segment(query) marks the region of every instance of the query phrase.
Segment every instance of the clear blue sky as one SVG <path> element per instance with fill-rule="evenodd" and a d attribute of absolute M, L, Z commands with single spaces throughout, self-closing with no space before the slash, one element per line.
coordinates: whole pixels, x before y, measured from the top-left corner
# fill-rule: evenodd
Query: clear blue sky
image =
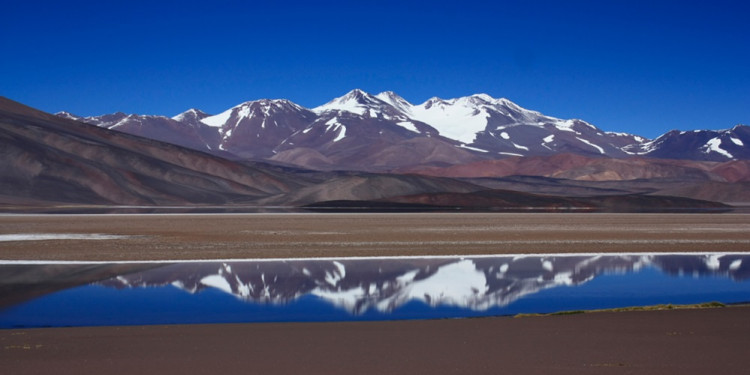
<path fill-rule="evenodd" d="M 247 100 L 283 97 L 312 108 L 357 87 L 374 94 L 391 89 L 415 104 L 434 96 L 450 98 L 484 92 L 555 117 L 584 119 L 607 131 L 627 131 L 652 138 L 671 129 L 722 129 L 750 121 L 750 6 L 744 1 L 573 1 L 433 1 L 404 3 L 397 1 L 193 1 L 63 1 L 3 0 L 0 28 L 0 95 L 51 112 L 66 110 L 83 116 L 119 112 L 172 116 L 193 106 L 214 114 Z"/>

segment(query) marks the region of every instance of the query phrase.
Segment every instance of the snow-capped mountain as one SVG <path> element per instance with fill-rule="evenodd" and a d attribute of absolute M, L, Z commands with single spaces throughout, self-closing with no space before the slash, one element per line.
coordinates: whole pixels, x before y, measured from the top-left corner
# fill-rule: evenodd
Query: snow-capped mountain
<path fill-rule="evenodd" d="M 604 273 L 623 272 L 652 266 L 671 274 L 706 275 L 723 275 L 740 280 L 750 278 L 750 265 L 745 256 L 734 254 L 721 255 L 632 255 L 610 256 L 508 256 L 465 258 L 413 258 L 369 260 L 365 259 L 214 262 L 174 264 L 146 271 L 118 276 L 100 283 L 106 286 L 124 288 L 172 285 L 193 294 L 208 288 L 215 288 L 249 302 L 284 304 L 306 295 L 316 296 L 353 314 L 358 314 L 370 310 L 389 312 L 415 300 L 434 306 L 453 306 L 480 311 L 508 305 L 525 296 L 553 287 L 578 285 L 589 281 Z"/>
<path fill-rule="evenodd" d="M 582 120 L 563 120 L 543 115 L 538 112 L 525 109 L 505 98 L 496 99 L 486 94 L 478 94 L 466 97 L 445 100 L 434 97 L 420 105 L 413 105 L 390 91 L 377 95 L 383 100 L 390 103 L 411 119 L 432 125 L 444 136 L 458 141 L 475 149 L 495 154 L 521 156 L 544 155 L 562 152 L 575 152 L 585 154 L 599 154 L 618 157 L 627 155 L 623 147 L 644 141 L 641 137 L 625 134 L 604 132 Z"/>
<path fill-rule="evenodd" d="M 203 118 L 201 123 L 214 129 L 219 135 L 219 141 L 211 147 L 228 152 L 242 159 L 259 159 L 271 157 L 275 152 L 274 150 L 293 134 L 303 129 L 315 119 L 315 114 L 309 110 L 287 100 L 280 99 L 274 100 L 261 100 L 245 102 L 216 115 Z"/>
<path fill-rule="evenodd" d="M 61 204 L 110 205 L 149 205 L 234 204 L 262 199 L 296 190 L 310 183 L 298 174 L 260 163 L 237 163 L 205 153 L 146 138 L 106 129 L 42 112 L 0 96 L 0 154 L 3 162 L 0 177 L 5 204 L 36 204 L 41 207 Z M 130 116 L 122 114 L 110 120 L 111 125 L 121 124 L 134 130 L 143 129 L 150 131 L 171 130 L 153 124 L 190 129 L 187 125 L 162 117 Z M 174 132 L 164 132 L 174 138 Z"/>
<path fill-rule="evenodd" d="M 360 90 L 354 90 L 346 95 L 314 109 L 317 117 L 304 129 L 293 134 L 275 148 L 276 153 L 270 160 L 300 165 L 311 166 L 307 160 L 316 160 L 320 163 L 339 168 L 376 170 L 391 169 L 405 164 L 418 163 L 450 163 L 456 160 L 473 161 L 477 157 L 467 150 L 456 149 L 456 141 L 439 136 L 437 130 L 426 124 L 411 120 L 388 104 Z"/>
<path fill-rule="evenodd" d="M 212 116 L 198 109 L 193 108 L 184 112 L 172 117 L 172 119 L 179 122 L 186 123 L 192 125 L 197 125 L 202 120 L 207 117 Z"/>
<path fill-rule="evenodd" d="M 514 156 L 547 156 L 562 153 L 621 158 L 636 155 L 665 158 L 680 158 L 721 161 L 750 158 L 748 128 L 740 125 L 726 132 L 699 131 L 693 132 L 671 132 L 653 141 L 627 133 L 606 132 L 582 120 L 556 118 L 523 108 L 507 99 L 481 94 L 451 99 L 432 98 L 421 104 L 413 104 L 389 90 L 375 95 L 356 89 L 319 107 L 308 109 L 284 99 L 248 101 L 212 116 L 194 108 L 173 117 L 129 115 L 122 113 L 82 118 L 62 111 L 59 116 L 77 120 L 128 133 L 173 143 L 226 157 L 243 160 L 264 160 L 316 169 L 347 169 L 379 171 L 426 166 L 440 167 Z"/>
<path fill-rule="evenodd" d="M 122 112 L 119 112 L 97 116 L 86 117 L 82 117 L 72 114 L 68 112 L 63 111 L 56 114 L 61 117 L 74 120 L 88 123 L 107 128 L 111 127 L 126 118 L 129 115 Z"/>
<path fill-rule="evenodd" d="M 678 131 L 671 131 L 653 140 L 639 145 L 636 153 L 652 157 L 672 159 L 685 159 L 707 161 L 723 161 L 741 159 L 750 159 L 750 127 L 738 125 L 730 129 L 716 131 L 712 130 Z"/>
<path fill-rule="evenodd" d="M 389 104 L 374 96 L 359 89 L 355 89 L 343 96 L 332 100 L 324 105 L 314 108 L 313 111 L 319 114 L 332 111 L 353 113 L 362 116 L 373 118 L 383 117 L 389 119 L 396 118 L 406 120 L 406 117 L 401 117 L 401 113 Z"/>

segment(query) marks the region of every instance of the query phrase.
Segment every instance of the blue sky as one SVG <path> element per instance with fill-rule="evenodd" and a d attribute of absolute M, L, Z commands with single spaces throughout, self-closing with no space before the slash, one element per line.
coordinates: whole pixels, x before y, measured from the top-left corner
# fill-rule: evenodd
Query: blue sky
<path fill-rule="evenodd" d="M 358 87 L 373 94 L 390 89 L 415 104 L 434 96 L 450 98 L 479 93 L 508 98 L 521 106 L 560 118 L 581 118 L 609 131 L 625 131 L 653 138 L 671 129 L 719 129 L 750 123 L 750 6 L 743 1 L 704 1 L 699 4 L 683 1 L 444 1 L 414 2 L 382 1 L 190 1 L 63 1 L 5 0 L 0 28 L 0 95 L 49 112 L 65 110 L 84 116 L 116 112 L 174 115 L 193 106 L 214 114 L 245 101 L 266 98 L 285 98 L 311 108 Z"/>

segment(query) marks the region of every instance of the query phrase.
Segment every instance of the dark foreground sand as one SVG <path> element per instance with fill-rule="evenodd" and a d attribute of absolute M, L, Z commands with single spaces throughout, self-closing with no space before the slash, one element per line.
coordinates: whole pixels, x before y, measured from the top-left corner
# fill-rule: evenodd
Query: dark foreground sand
<path fill-rule="evenodd" d="M 0 330 L 0 366 L 3 374 L 223 374 L 232 373 L 265 374 L 598 374 L 746 374 L 750 363 L 750 307 L 730 307 L 716 309 L 610 313 L 520 318 L 493 318 L 396 322 L 157 326 L 15 330 Z"/>
<path fill-rule="evenodd" d="M 711 309 L 608 313 L 540 317 L 381 322 L 111 327 L 0 330 L 0 373 L 7 374 L 68 373 L 72 374 L 199 373 L 307 374 L 496 374 L 500 373 L 567 374 L 596 373 L 639 374 L 665 374 L 746 373 L 750 367 L 750 306 Z M 411 214 L 407 215 L 265 215 L 147 216 L 0 216 L 0 234 L 37 233 L 101 233 L 140 236 L 114 241 L 73 240 L 0 242 L 0 259 L 116 260 L 391 255 L 571 252 L 635 252 L 750 251 L 750 215 L 474 214 Z"/>

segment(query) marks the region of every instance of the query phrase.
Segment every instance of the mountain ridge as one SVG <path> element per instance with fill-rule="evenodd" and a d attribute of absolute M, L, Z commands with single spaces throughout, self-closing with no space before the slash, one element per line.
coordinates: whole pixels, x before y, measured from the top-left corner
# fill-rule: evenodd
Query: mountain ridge
<path fill-rule="evenodd" d="M 244 102 L 215 115 L 210 115 L 194 108 L 170 118 L 163 116 L 126 115 L 120 112 L 103 116 L 79 117 L 62 111 L 57 115 L 116 130 L 180 145 L 235 160 L 252 160 L 267 161 L 320 170 L 336 170 L 389 171 L 398 169 L 461 164 L 514 157 L 550 156 L 561 153 L 622 158 L 634 156 L 705 161 L 750 160 L 750 128 L 740 125 L 724 130 L 671 131 L 653 140 L 629 133 L 604 131 L 581 119 L 560 119 L 524 108 L 506 98 L 494 98 L 484 93 L 449 99 L 431 98 L 420 104 L 412 104 L 391 90 L 372 95 L 358 88 L 317 107 L 309 109 L 285 99 L 262 99 Z M 407 149 L 412 157 L 398 157 Z M 373 156 L 382 150 L 390 150 L 377 157 Z M 422 146 L 409 149 L 414 143 Z"/>

